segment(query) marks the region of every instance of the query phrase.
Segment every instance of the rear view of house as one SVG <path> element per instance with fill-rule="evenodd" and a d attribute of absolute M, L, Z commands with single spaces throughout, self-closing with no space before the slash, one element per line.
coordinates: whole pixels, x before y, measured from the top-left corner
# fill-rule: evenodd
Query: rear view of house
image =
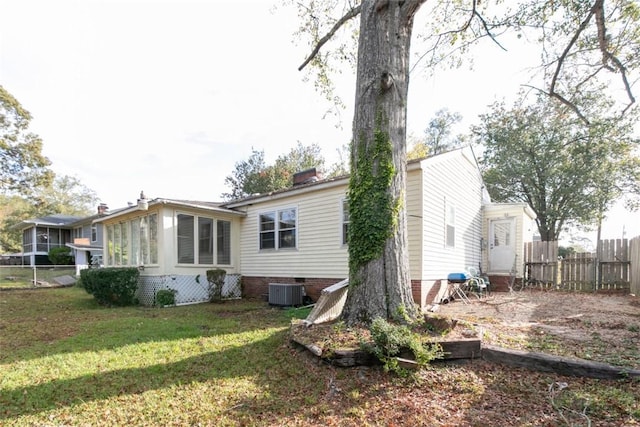
<path fill-rule="evenodd" d="M 227 272 L 226 292 L 233 296 L 240 296 L 235 284 L 241 278 L 243 295 L 251 297 L 266 297 L 273 285 L 293 285 L 316 301 L 323 289 L 348 277 L 348 233 L 349 225 L 348 176 L 324 179 L 314 169 L 297 173 L 292 187 L 266 194 L 255 195 L 226 203 L 190 201 L 156 198 L 95 220 L 105 228 L 104 261 L 106 266 L 129 266 L 139 268 L 141 273 L 140 300 L 151 305 L 158 289 L 177 290 L 176 300 L 180 303 L 207 301 L 207 270 L 222 269 Z M 407 211 L 410 279 L 415 303 L 423 306 L 440 299 L 445 292 L 448 274 L 486 266 L 488 260 L 487 225 L 483 209 L 490 204 L 473 151 L 470 146 L 424 159 L 411 161 L 407 164 Z"/>

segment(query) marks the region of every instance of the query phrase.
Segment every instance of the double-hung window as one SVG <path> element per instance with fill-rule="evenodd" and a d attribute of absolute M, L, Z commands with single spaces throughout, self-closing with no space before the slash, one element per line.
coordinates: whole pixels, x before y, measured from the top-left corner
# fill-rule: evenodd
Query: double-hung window
<path fill-rule="evenodd" d="M 455 247 L 455 234 L 456 229 L 455 224 L 455 208 L 448 200 L 445 204 L 445 243 L 447 247 Z"/>
<path fill-rule="evenodd" d="M 348 242 L 348 232 L 350 220 L 349 211 L 349 203 L 347 199 L 343 199 L 342 202 L 341 220 L 342 224 L 342 244 L 347 246 Z"/>
<path fill-rule="evenodd" d="M 177 214 L 177 260 L 179 264 L 218 265 L 229 265 L 231 262 L 231 222 L 223 220 L 186 214 Z"/>
<path fill-rule="evenodd" d="M 259 215 L 259 245 L 260 249 L 275 249 L 296 248 L 297 244 L 297 212 L 296 208 L 286 208 L 286 209 L 264 212 Z"/>

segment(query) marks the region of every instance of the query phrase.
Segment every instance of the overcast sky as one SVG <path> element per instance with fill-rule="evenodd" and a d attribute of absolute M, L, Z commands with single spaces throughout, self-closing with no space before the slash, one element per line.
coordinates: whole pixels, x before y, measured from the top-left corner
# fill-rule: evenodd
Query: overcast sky
<path fill-rule="evenodd" d="M 353 71 L 346 69 L 339 83 L 340 93 L 347 105 L 338 128 L 336 117 L 322 118 L 329 106 L 311 83 L 303 81 L 304 74 L 296 70 L 307 54 L 309 48 L 292 43 L 296 22 L 295 11 L 280 8 L 272 12 L 272 1 L 84 0 L 0 0 L 0 83 L 34 116 L 31 129 L 44 140 L 44 151 L 57 174 L 75 176 L 113 209 L 136 200 L 141 190 L 149 197 L 218 201 L 227 189 L 223 180 L 234 171 L 234 163 L 247 159 L 253 149 L 264 150 L 268 162 L 287 152 L 299 142 L 321 146 L 328 165 L 338 160 L 337 150 L 350 140 L 354 83 Z M 435 112 L 443 107 L 462 114 L 467 128 L 494 100 L 513 96 L 526 80 L 526 66 L 535 62 L 538 54 L 507 45 L 508 53 L 488 43 L 476 55 L 474 72 L 466 69 L 442 71 L 429 78 L 418 72 L 412 74 L 408 107 L 408 133 L 420 136 Z M 640 222 L 627 215 L 610 224 L 612 237 L 620 237 L 623 223 L 632 236 L 640 234 Z"/>

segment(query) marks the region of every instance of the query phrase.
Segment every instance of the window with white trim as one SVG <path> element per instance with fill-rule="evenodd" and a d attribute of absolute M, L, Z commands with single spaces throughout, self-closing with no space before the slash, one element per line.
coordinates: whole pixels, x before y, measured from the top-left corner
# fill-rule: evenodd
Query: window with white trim
<path fill-rule="evenodd" d="M 231 221 L 217 220 L 217 245 L 216 249 L 217 263 L 220 265 L 231 265 Z"/>
<path fill-rule="evenodd" d="M 214 218 L 197 216 L 188 214 L 177 214 L 177 263 L 182 264 L 209 265 L 230 265 L 231 261 L 231 222 Z"/>
<path fill-rule="evenodd" d="M 150 215 L 139 217 L 129 221 L 106 226 L 106 232 L 107 250 L 105 261 L 105 266 L 128 266 L 151 265 L 158 263 L 157 238 L 157 214 L 150 214 Z"/>
<path fill-rule="evenodd" d="M 264 212 L 259 215 L 259 249 L 276 249 L 297 248 L 297 208 L 286 208 L 286 209 Z"/>
<path fill-rule="evenodd" d="M 98 236 L 97 224 L 96 226 L 95 224 L 91 226 L 91 242 L 96 242 L 98 239 L 97 234 Z"/>
<path fill-rule="evenodd" d="M 348 199 L 343 199 L 342 202 L 341 220 L 342 226 L 342 244 L 347 246 L 348 242 L 348 232 L 350 221 L 349 208 L 349 204 Z"/>
<path fill-rule="evenodd" d="M 455 224 L 455 207 L 449 202 L 445 200 L 445 243 L 447 247 L 455 247 L 455 234 L 456 229 Z"/>

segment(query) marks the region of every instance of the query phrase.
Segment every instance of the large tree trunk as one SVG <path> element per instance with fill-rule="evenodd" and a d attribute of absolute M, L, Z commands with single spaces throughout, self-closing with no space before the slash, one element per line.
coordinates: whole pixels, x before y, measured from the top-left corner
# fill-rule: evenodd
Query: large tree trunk
<path fill-rule="evenodd" d="M 406 116 L 410 42 L 414 15 L 424 1 L 379 1 L 365 0 L 362 4 L 359 41 L 357 80 L 351 161 L 351 175 L 349 187 L 350 222 L 349 229 L 350 284 L 348 297 L 343 313 L 343 319 L 349 324 L 361 322 L 369 323 L 377 317 L 400 320 L 407 317 L 414 318 L 417 313 L 411 290 L 408 255 L 406 209 Z"/>

